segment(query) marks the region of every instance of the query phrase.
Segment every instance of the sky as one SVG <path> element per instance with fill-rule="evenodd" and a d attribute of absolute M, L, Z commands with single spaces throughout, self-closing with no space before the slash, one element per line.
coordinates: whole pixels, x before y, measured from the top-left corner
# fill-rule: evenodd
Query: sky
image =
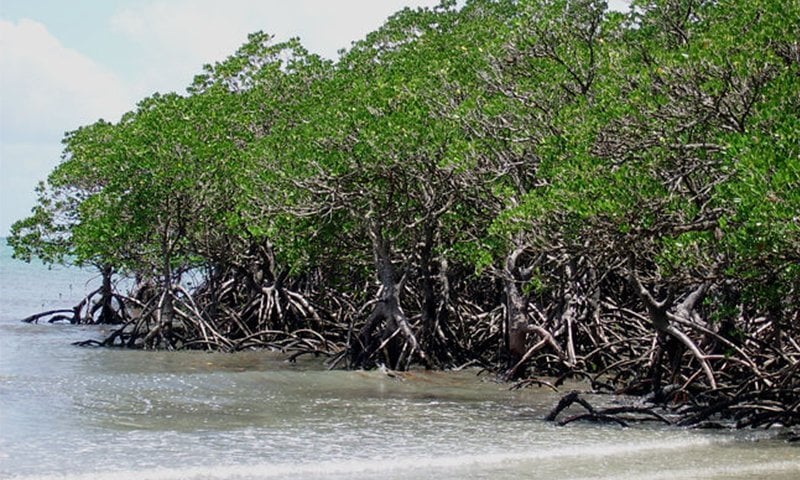
<path fill-rule="evenodd" d="M 0 236 L 8 235 L 12 222 L 28 216 L 36 200 L 35 188 L 60 161 L 63 133 L 102 119 L 116 122 L 124 112 L 132 110 L 139 100 L 156 92 L 183 92 L 204 64 L 223 60 L 244 43 L 249 33 L 260 30 L 276 35 L 277 42 L 297 36 L 308 50 L 331 59 L 338 58 L 337 52 L 379 27 L 389 15 L 405 7 L 435 6 L 439 0 L 0 0 Z M 612 7 L 623 5 L 624 0 L 611 0 Z"/>

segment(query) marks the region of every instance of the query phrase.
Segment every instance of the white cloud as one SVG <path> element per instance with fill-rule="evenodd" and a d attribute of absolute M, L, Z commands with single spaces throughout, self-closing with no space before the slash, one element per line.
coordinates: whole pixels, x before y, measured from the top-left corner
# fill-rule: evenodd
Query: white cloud
<path fill-rule="evenodd" d="M 66 48 L 40 23 L 29 20 L 22 20 L 16 23 L 0 19 L 0 93 L 0 182 L 0 235 L 5 234 L 12 222 L 28 214 L 34 198 L 34 187 L 59 161 L 60 141 L 64 132 L 95 121 L 102 116 L 113 121 L 133 106 L 120 79 L 77 51 Z"/>
<path fill-rule="evenodd" d="M 171 2 L 138 3 L 119 12 L 112 19 L 113 26 L 130 39 L 142 56 L 135 60 L 138 64 L 136 78 L 132 79 L 140 96 L 145 96 L 157 91 L 183 91 L 190 83 L 194 75 L 199 74 L 203 64 L 224 58 L 234 52 L 245 39 L 241 32 L 247 32 L 246 16 L 225 12 L 227 2 L 212 1 L 208 2 L 170 1 Z"/>
<path fill-rule="evenodd" d="M 391 14 L 404 6 L 437 5 L 439 0 L 343 0 L 331 1 L 315 0 L 271 1 L 239 0 L 154 0 L 149 2 L 138 2 L 118 12 L 111 20 L 115 29 L 129 38 L 145 55 L 137 60 L 139 68 L 138 89 L 142 95 L 148 95 L 154 91 L 183 91 L 205 64 L 222 60 L 236 51 L 246 40 L 248 34 L 259 30 L 276 35 L 278 42 L 298 35 L 309 50 L 334 59 L 339 49 L 349 47 L 352 41 L 357 40 L 376 28 Z"/>
<path fill-rule="evenodd" d="M 40 23 L 29 20 L 22 20 L 17 23 L 0 20 L 0 36 L 3 46 L 0 53 L 0 82 L 3 96 L 0 108 L 1 140 L 29 141 L 57 138 L 66 130 L 106 117 L 113 120 L 132 106 L 121 81 L 110 72 L 79 52 L 66 48 Z"/>
<path fill-rule="evenodd" d="M 43 143 L 12 143 L 2 142 L 0 146 L 0 211 L 0 236 L 6 235 L 9 231 L 12 223 L 29 215 L 31 208 L 36 202 L 35 188 L 40 180 L 44 180 L 48 172 L 56 166 L 59 160 L 61 148 L 59 142 Z"/>

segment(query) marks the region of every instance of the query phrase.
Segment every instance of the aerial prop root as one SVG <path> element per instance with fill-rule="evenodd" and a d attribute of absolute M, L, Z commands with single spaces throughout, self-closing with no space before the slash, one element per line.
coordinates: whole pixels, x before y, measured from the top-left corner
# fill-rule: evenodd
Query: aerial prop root
<path fill-rule="evenodd" d="M 586 412 L 569 416 L 557 422 L 558 426 L 564 426 L 572 422 L 585 420 L 604 423 L 615 423 L 626 428 L 630 421 L 640 422 L 645 421 L 658 421 L 668 425 L 673 425 L 667 418 L 647 407 L 633 405 L 609 407 L 598 409 L 593 406 L 576 391 L 572 391 L 562 397 L 554 409 L 550 411 L 544 419 L 548 421 L 556 421 L 559 415 L 565 410 L 576 403 L 584 408 Z M 626 414 L 624 418 L 619 417 Z"/>

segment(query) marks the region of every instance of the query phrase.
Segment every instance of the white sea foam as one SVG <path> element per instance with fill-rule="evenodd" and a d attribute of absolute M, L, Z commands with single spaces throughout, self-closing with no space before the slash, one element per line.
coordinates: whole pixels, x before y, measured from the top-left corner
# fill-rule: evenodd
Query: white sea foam
<path fill-rule="evenodd" d="M 465 455 L 421 456 L 417 457 L 349 459 L 302 463 L 271 463 L 240 465 L 215 465 L 175 468 L 159 468 L 140 470 L 96 472 L 11 477 L 15 480 L 217 480 L 288 478 L 318 478 L 386 473 L 407 473 L 409 478 L 417 478 L 415 471 L 426 471 L 428 475 L 437 470 L 445 470 L 451 473 L 455 470 L 471 470 L 531 461 L 566 460 L 572 457 L 583 459 L 615 457 L 640 454 L 655 451 L 663 452 L 704 447 L 725 440 L 704 438 L 685 438 L 665 441 L 655 441 L 616 445 L 588 445 L 515 452 Z M 653 478 L 677 478 L 671 475 L 664 477 L 648 477 Z"/>

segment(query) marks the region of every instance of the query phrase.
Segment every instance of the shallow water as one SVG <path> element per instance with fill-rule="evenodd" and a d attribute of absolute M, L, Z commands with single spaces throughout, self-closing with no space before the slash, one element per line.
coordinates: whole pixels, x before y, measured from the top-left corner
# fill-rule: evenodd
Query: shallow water
<path fill-rule="evenodd" d="M 763 432 L 701 432 L 650 426 L 631 428 L 574 424 L 561 428 L 540 420 L 561 396 L 542 388 L 514 391 L 474 372 L 413 372 L 395 379 L 378 372 L 325 371 L 315 358 L 291 365 L 269 351 L 232 354 L 142 352 L 72 347 L 69 342 L 103 336 L 99 327 L 20 324 L 18 319 L 54 304 L 70 305 L 86 291 L 91 274 L 12 262 L 5 247 L 0 262 L 0 479 L 262 479 L 266 478 L 323 479 L 463 479 L 698 478 L 739 479 L 751 478 L 800 479 L 800 449 Z"/>

